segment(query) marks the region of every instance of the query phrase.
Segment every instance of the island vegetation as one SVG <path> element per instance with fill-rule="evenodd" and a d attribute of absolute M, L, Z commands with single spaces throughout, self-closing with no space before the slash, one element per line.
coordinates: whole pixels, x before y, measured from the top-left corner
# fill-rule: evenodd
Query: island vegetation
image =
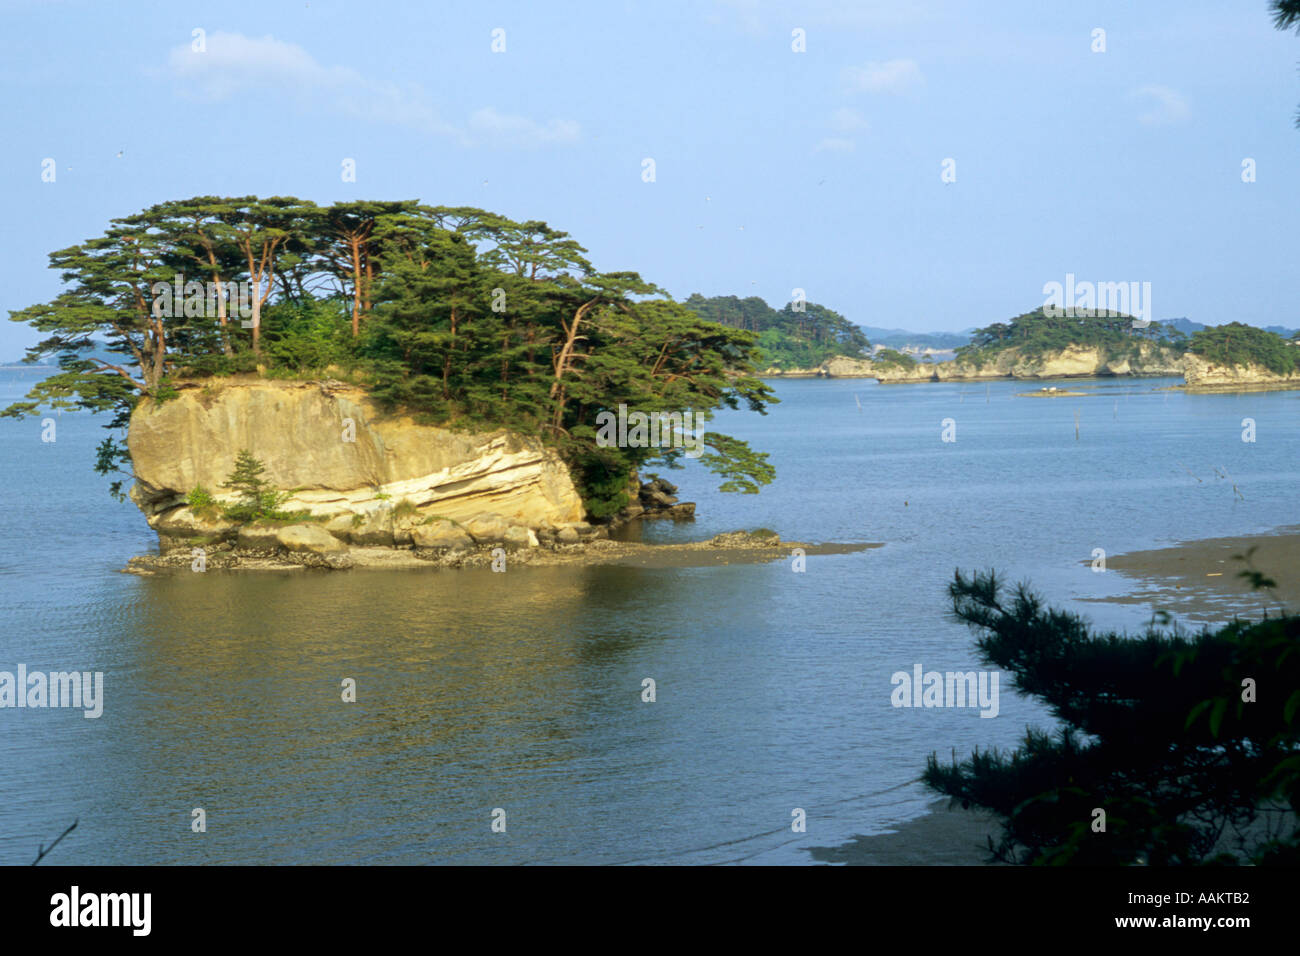
<path fill-rule="evenodd" d="M 874 358 L 877 365 L 897 367 L 905 370 L 914 368 L 919 364 L 913 356 L 888 348 L 878 350 Z"/>
<path fill-rule="evenodd" d="M 979 364 L 991 360 L 1003 351 L 1014 349 L 1025 358 L 1039 357 L 1073 347 L 1094 347 L 1103 349 L 1114 358 L 1137 358 L 1145 344 L 1183 351 L 1188 337 L 1175 328 L 1154 321 L 1145 327 L 1136 327 L 1131 316 L 1099 315 L 1047 316 L 1041 307 L 1001 323 L 994 323 L 973 332 L 969 343 L 956 349 L 957 359 Z"/>
<path fill-rule="evenodd" d="M 1232 322 L 1225 325 L 1205 328 L 1194 333 L 1188 345 L 1188 351 L 1218 365 L 1232 366 L 1257 365 L 1279 375 L 1289 375 L 1300 371 L 1300 333 L 1289 340 L 1274 332 L 1237 322 Z"/>
<path fill-rule="evenodd" d="M 717 296 L 706 298 L 697 293 L 686 299 L 684 305 L 702 318 L 735 329 L 747 330 L 757 334 L 761 366 L 783 370 L 811 368 L 837 356 L 864 358 L 871 344 L 861 328 L 830 308 L 811 302 L 789 302 L 780 310 L 773 309 L 760 297 Z"/>
<path fill-rule="evenodd" d="M 691 411 L 708 419 L 719 408 L 763 409 L 776 398 L 755 374 L 763 360 L 762 336 L 775 328 L 707 319 L 634 272 L 599 272 L 576 240 L 540 221 L 518 222 L 477 208 L 427 206 L 417 201 L 353 201 L 324 206 L 293 197 L 202 197 L 163 203 L 111 222 L 104 234 L 49 255 L 66 287 L 51 301 L 10 313 L 45 334 L 25 360 L 57 359 L 58 369 L 2 414 L 19 417 L 45 407 L 108 412 L 111 435 L 99 446 L 98 471 L 122 470 L 130 459 L 122 434 L 142 397 L 164 402 L 194 379 L 248 375 L 289 378 L 338 378 L 360 386 L 386 407 L 410 413 L 424 423 L 464 429 L 501 427 L 539 436 L 561 452 L 592 517 L 610 516 L 628 503 L 629 476 L 651 462 L 678 467 L 681 447 L 604 447 L 597 441 L 597 416 L 622 404 L 648 414 Z M 706 432 L 703 464 L 723 478 L 723 490 L 754 492 L 774 477 L 765 455 L 728 434 Z M 777 339 L 815 343 L 846 333 L 834 314 L 815 306 Z"/>

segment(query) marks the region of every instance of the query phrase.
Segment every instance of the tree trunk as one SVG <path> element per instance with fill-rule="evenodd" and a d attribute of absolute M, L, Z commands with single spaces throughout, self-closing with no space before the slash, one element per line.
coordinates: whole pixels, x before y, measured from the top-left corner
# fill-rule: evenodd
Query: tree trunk
<path fill-rule="evenodd" d="M 561 391 L 561 380 L 571 364 L 582 316 L 598 301 L 594 299 L 579 307 L 576 311 L 571 325 L 562 323 L 566 336 L 566 340 L 554 363 L 555 375 L 550 391 L 550 397 L 556 397 Z"/>
<path fill-rule="evenodd" d="M 372 297 L 374 274 L 374 270 L 373 259 L 370 253 L 369 246 L 367 245 L 364 256 L 365 270 L 366 277 L 365 282 L 363 302 L 363 312 L 369 318 L 372 308 Z"/>
<path fill-rule="evenodd" d="M 208 258 L 217 292 L 217 301 L 218 319 L 220 327 L 224 354 L 228 357 L 234 356 L 228 328 L 228 316 L 225 295 L 227 290 L 216 262 L 214 252 L 210 246 L 208 250 Z"/>
<path fill-rule="evenodd" d="M 359 237 L 353 234 L 350 238 L 353 271 L 354 291 L 354 298 L 352 314 L 352 333 L 354 338 L 359 337 L 359 322 L 361 303 L 361 265 L 360 260 Z"/>

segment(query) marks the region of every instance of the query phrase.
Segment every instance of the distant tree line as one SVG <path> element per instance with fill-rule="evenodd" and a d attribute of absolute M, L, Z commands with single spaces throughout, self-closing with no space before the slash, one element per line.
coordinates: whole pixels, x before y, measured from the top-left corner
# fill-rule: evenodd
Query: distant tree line
<path fill-rule="evenodd" d="M 865 357 L 870 344 L 863 330 L 830 308 L 812 302 L 788 303 L 780 310 L 773 309 L 760 297 L 717 296 L 706 298 L 696 292 L 684 301 L 684 305 L 701 317 L 728 327 L 757 333 L 762 365 L 784 369 L 814 367 L 836 356 Z"/>
<path fill-rule="evenodd" d="M 969 344 L 956 350 L 959 358 L 985 360 L 1002 351 L 1013 348 L 1023 355 L 1032 357 L 1074 346 L 1103 348 L 1114 357 L 1136 357 L 1143 343 L 1192 353 L 1219 364 L 1234 365 L 1257 364 L 1282 375 L 1300 369 L 1300 333 L 1289 340 L 1274 332 L 1237 322 L 1199 329 L 1190 336 L 1170 325 L 1156 321 L 1145 327 L 1134 327 L 1131 316 L 1047 316 L 1039 309 L 1015 318 L 1006 323 L 996 323 L 975 330 Z"/>
<path fill-rule="evenodd" d="M 893 349 L 880 349 L 874 358 L 878 365 L 894 366 L 906 369 L 914 368 L 919 364 L 913 356 Z"/>
<path fill-rule="evenodd" d="M 1185 348 L 1188 340 L 1183 332 L 1155 321 L 1144 327 L 1134 327 L 1132 316 L 1096 315 L 1050 316 L 1040 308 L 1016 317 L 1005 323 L 994 323 L 974 331 L 969 344 L 956 349 L 958 357 L 983 358 L 1010 348 L 1015 348 L 1024 356 L 1035 356 L 1073 346 L 1093 346 L 1106 349 L 1111 355 L 1135 355 L 1144 343 L 1181 350 Z"/>
<path fill-rule="evenodd" d="M 1204 329 L 1194 334 L 1188 347 L 1189 351 L 1211 362 L 1222 365 L 1256 364 L 1279 374 L 1289 374 L 1300 370 L 1300 333 L 1290 341 L 1273 332 L 1238 322 Z"/>

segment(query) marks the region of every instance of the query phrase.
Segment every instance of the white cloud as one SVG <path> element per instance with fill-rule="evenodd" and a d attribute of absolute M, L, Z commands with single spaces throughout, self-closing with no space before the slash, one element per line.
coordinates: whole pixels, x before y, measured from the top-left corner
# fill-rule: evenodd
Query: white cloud
<path fill-rule="evenodd" d="M 1151 108 L 1138 116 L 1139 122 L 1149 125 L 1167 125 L 1184 121 L 1190 114 L 1189 105 L 1182 95 L 1170 88 L 1158 85 L 1148 85 L 1132 91 L 1130 97 L 1142 100 Z"/>
<path fill-rule="evenodd" d="M 504 145 L 531 146 L 552 143 L 564 143 L 576 141 L 579 135 L 579 125 L 573 120 L 552 120 L 543 125 L 525 117 L 500 113 L 489 107 L 477 111 L 471 115 L 468 126 L 471 133 Z"/>
<path fill-rule="evenodd" d="M 266 36 L 257 38 L 235 33 L 218 32 L 207 35 L 205 52 L 194 52 L 188 43 L 171 49 L 165 72 L 180 95 L 210 102 L 222 102 L 246 95 L 261 109 L 274 112 L 267 104 L 282 96 L 293 100 L 299 108 L 409 128 L 423 133 L 450 138 L 465 146 L 482 145 L 524 147 L 571 142 L 579 137 L 579 125 L 573 120 L 551 120 L 542 125 L 526 117 L 504 114 L 488 106 L 477 111 L 463 124 L 445 120 L 427 93 L 416 85 L 405 86 L 373 80 L 351 67 L 323 65 L 302 47 Z"/>
<path fill-rule="evenodd" d="M 924 79 L 916 62 L 910 59 L 894 59 L 883 62 L 869 62 L 860 67 L 847 67 L 844 72 L 844 78 L 850 90 L 854 92 L 901 94 L 923 85 Z"/>
<path fill-rule="evenodd" d="M 836 109 L 831 116 L 831 126 L 838 131 L 846 133 L 868 129 L 868 123 L 859 111 L 848 107 Z"/>

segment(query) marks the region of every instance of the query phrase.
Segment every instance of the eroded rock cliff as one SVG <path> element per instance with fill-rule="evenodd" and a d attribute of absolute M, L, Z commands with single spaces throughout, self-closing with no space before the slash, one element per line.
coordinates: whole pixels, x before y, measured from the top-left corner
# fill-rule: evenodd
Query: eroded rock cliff
<path fill-rule="evenodd" d="M 784 373 L 787 377 L 874 378 L 885 384 L 934 381 L 976 381 L 1008 378 L 1017 379 L 1038 379 L 1107 376 L 1175 376 L 1183 374 L 1183 353 L 1149 343 L 1141 343 L 1135 355 L 1113 356 L 1103 348 L 1074 346 L 1046 354 L 1027 356 L 1012 348 L 999 352 L 990 359 L 959 358 L 951 362 L 919 363 L 911 366 L 844 357 L 833 358 L 814 369 L 796 370 Z"/>
<path fill-rule="evenodd" d="M 1256 388 L 1294 387 L 1300 384 L 1300 371 L 1287 374 L 1280 374 L 1262 366 L 1254 364 L 1236 365 L 1219 365 L 1189 353 L 1186 357 L 1184 376 L 1189 389 Z"/>
<path fill-rule="evenodd" d="M 383 414 L 360 389 L 340 383 L 291 382 L 260 379 L 182 386 L 179 396 L 160 403 L 145 399 L 132 416 L 127 440 L 137 481 L 130 494 L 163 539 L 231 531 L 221 518 L 192 512 L 185 497 L 198 486 L 220 501 L 233 501 L 236 495 L 221 486 L 234 469 L 236 456 L 246 448 L 267 466 L 263 478 L 292 495 L 281 507 L 284 511 L 309 510 L 333 536 L 357 545 L 410 544 L 417 529 L 443 518 L 468 526 L 474 519 L 501 519 L 501 538 L 510 527 L 555 531 L 584 520 L 584 507 L 562 460 L 541 442 L 506 431 L 464 433 L 418 424 L 409 418 Z"/>
<path fill-rule="evenodd" d="M 1000 351 L 990 362 L 974 358 L 960 358 L 938 369 L 940 380 L 979 380 L 995 378 L 1034 379 L 1109 376 L 1171 376 L 1183 374 L 1183 357 L 1181 352 L 1147 343 L 1141 343 L 1134 354 L 1115 355 L 1103 348 L 1092 346 L 1070 346 L 1058 351 L 1035 355 L 1025 355 L 1015 348 Z"/>

